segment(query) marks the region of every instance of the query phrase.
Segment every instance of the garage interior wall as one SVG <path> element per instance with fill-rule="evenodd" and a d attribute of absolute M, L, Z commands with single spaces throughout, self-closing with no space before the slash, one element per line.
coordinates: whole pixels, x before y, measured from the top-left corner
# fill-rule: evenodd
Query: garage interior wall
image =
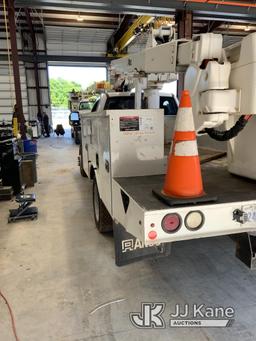
<path fill-rule="evenodd" d="M 114 30 L 110 29 L 81 28 L 67 27 L 62 27 L 46 26 L 47 50 L 48 55 L 73 56 L 105 56 L 106 52 L 106 48 L 107 42 Z"/>
<path fill-rule="evenodd" d="M 53 61 L 49 61 L 50 65 L 63 65 L 63 62 L 58 62 L 58 56 L 69 58 L 72 62 L 72 66 L 107 66 L 107 64 L 96 61 L 89 64 L 85 62 L 75 62 L 75 57 L 103 57 L 106 55 L 107 43 L 115 30 L 110 28 L 90 28 L 55 26 L 46 26 L 40 21 L 36 33 L 36 57 L 34 54 L 30 30 L 22 30 L 20 26 L 17 26 L 17 39 L 18 49 L 20 56 L 20 72 L 23 108 L 24 113 L 26 120 L 36 120 L 38 112 L 38 102 L 36 92 L 35 69 L 35 59 L 37 63 L 40 97 L 40 108 L 41 112 L 47 112 L 51 120 L 50 92 L 49 90 L 48 67 L 47 55 Z M 14 84 L 11 65 L 11 76 L 9 72 L 7 57 L 7 47 L 6 32 L 1 32 L 0 37 L 1 46 L 0 53 L 6 57 L 1 59 L 0 64 L 0 97 L 1 101 L 0 106 L 1 119 L 10 120 L 15 100 Z M 133 43 L 127 49 L 127 53 L 135 53 L 144 48 L 145 48 L 148 35 L 144 33 L 136 38 Z M 240 40 L 239 36 L 224 35 L 224 47 Z"/>
<path fill-rule="evenodd" d="M 23 110 L 24 114 L 26 120 L 33 120 L 37 119 L 38 108 L 36 92 L 34 56 L 32 50 L 30 36 L 26 33 L 20 34 L 18 31 L 16 34 L 18 51 L 20 56 L 22 56 L 19 63 Z M 2 49 L 1 48 L 2 59 L 0 63 L 0 100 L 1 98 L 0 108 L 1 120 L 11 121 L 15 101 L 15 96 L 14 81 L 12 65 L 12 60 L 10 67 L 7 59 L 7 43 L 9 42 L 10 47 L 10 39 L 7 40 L 5 33 L 1 33 L 0 37 Z M 46 62 L 38 63 L 38 69 L 39 85 L 41 108 L 41 112 L 46 111 L 50 117 L 51 114 L 49 88 L 48 73 L 48 66 Z M 38 53 L 46 55 L 44 35 L 42 34 L 36 34 Z"/>
<path fill-rule="evenodd" d="M 0 63 L 0 120 L 11 121 L 12 118 L 13 108 L 15 104 L 15 96 L 14 81 L 12 65 L 11 63 L 10 68 L 7 60 L 1 60 Z M 26 86 L 26 79 L 25 66 L 23 62 L 20 62 L 20 78 L 22 95 L 22 99 L 24 115 L 26 120 L 29 118 L 28 103 L 28 96 Z M 7 52 L 7 41 L 5 33 L 1 32 L 0 35 L 1 47 L 0 54 L 6 56 Z M 21 37 L 19 33 L 17 33 L 17 46 L 19 51 L 22 51 Z"/>

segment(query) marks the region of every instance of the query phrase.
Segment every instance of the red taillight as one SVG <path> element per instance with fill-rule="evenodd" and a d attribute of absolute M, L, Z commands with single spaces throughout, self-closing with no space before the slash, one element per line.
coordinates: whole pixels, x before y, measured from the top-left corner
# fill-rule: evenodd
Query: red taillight
<path fill-rule="evenodd" d="M 172 233 L 178 231 L 178 230 L 181 226 L 181 218 L 178 214 L 174 213 L 170 213 L 172 214 L 167 214 L 163 219 L 161 224 L 164 231 L 168 233 Z"/>

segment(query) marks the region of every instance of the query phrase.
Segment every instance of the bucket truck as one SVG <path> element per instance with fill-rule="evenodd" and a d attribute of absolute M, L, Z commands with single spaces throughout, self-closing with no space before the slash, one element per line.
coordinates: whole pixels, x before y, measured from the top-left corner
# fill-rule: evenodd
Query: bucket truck
<path fill-rule="evenodd" d="M 238 44 L 223 49 L 223 37 L 219 34 L 208 33 L 195 36 L 192 40 L 175 40 L 148 48 L 138 53 L 112 62 L 112 67 L 119 72 L 132 76 L 136 85 L 135 98 L 135 109 L 130 108 L 114 110 L 109 108 L 100 112 L 88 114 L 82 120 L 82 153 L 89 155 L 82 167 L 88 169 L 87 174 L 93 181 L 93 201 L 95 222 L 100 233 L 114 229 L 116 264 L 123 265 L 143 257 L 152 257 L 169 255 L 172 242 L 216 236 L 243 234 L 238 241 L 237 256 L 251 267 L 255 267 L 256 215 L 256 156 L 252 147 L 256 126 L 256 92 L 256 32 L 247 36 Z M 204 186 L 208 194 L 217 197 L 217 201 L 209 203 L 174 205 L 169 206 L 159 200 L 152 194 L 152 190 L 162 190 L 166 168 L 166 158 L 164 151 L 164 117 L 163 110 L 155 108 L 155 101 L 162 84 L 175 78 L 179 72 L 185 72 L 185 89 L 189 90 L 192 98 L 193 113 L 198 137 L 207 134 L 214 139 L 228 141 L 228 161 L 215 161 L 202 166 Z M 141 105 L 142 92 L 148 97 L 148 109 L 142 109 Z"/>

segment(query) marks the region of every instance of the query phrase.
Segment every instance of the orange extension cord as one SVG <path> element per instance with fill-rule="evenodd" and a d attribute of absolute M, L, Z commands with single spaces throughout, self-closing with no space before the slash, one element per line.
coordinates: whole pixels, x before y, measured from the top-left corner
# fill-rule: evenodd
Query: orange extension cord
<path fill-rule="evenodd" d="M 11 307 L 5 296 L 3 295 L 1 291 L 0 292 L 0 298 L 1 296 L 7 306 L 11 319 L 12 329 L 14 335 L 15 341 L 19 341 L 19 338 L 18 338 L 16 329 L 14 315 L 12 311 Z"/>

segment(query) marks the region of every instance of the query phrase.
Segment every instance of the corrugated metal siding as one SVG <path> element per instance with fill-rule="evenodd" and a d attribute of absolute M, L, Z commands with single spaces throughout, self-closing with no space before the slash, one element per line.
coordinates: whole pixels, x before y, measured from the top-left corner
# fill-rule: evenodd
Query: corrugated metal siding
<path fill-rule="evenodd" d="M 9 120 L 13 111 L 13 107 L 16 102 L 15 99 L 14 81 L 13 76 L 9 77 L 8 72 L 8 63 L 1 62 L 0 69 L 0 120 L 4 119 Z M 22 96 L 23 110 L 26 117 L 28 112 L 28 103 L 27 96 L 26 81 L 24 65 L 20 65 L 20 76 Z"/>
<path fill-rule="evenodd" d="M 226 47 L 235 43 L 240 42 L 243 37 L 237 36 L 224 35 L 223 38 L 223 46 Z"/>
<path fill-rule="evenodd" d="M 113 31 L 112 29 L 105 29 L 83 28 L 59 27 L 53 27 L 49 26 L 46 27 L 47 47 L 47 51 L 49 55 L 65 55 L 88 56 L 104 56 L 106 52 L 106 45 L 109 38 L 112 35 Z"/>
<path fill-rule="evenodd" d="M 9 71 L 8 62 L 1 61 L 0 64 L 0 121 L 5 120 L 11 120 L 12 117 L 13 107 L 16 102 L 15 97 L 14 83 L 12 65 L 11 66 L 11 74 L 9 77 Z M 28 103 L 27 94 L 26 79 L 25 72 L 24 63 L 20 62 L 20 76 L 22 96 L 23 108 L 24 113 L 26 120 L 28 117 Z M 1 43 L 1 49 L 7 49 L 7 43 L 5 31 L 0 33 Z M 19 33 L 17 33 L 17 47 L 20 52 L 22 47 L 21 45 L 21 41 Z M 0 54 L 6 55 L 6 51 L 0 51 Z"/>

